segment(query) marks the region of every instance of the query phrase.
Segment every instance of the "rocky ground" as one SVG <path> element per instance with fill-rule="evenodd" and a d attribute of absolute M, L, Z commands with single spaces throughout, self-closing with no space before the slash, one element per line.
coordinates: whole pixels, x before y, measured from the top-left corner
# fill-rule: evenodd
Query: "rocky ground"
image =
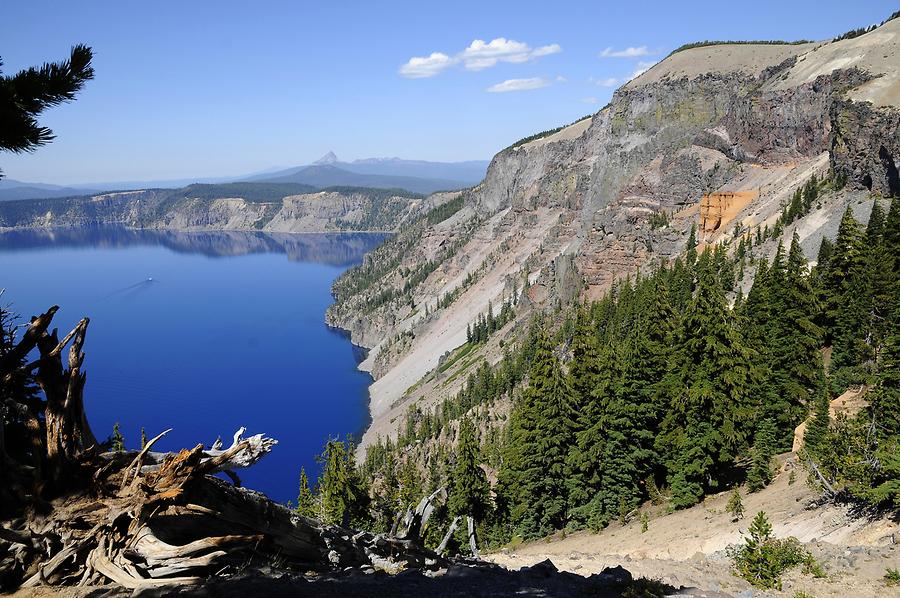
<path fill-rule="evenodd" d="M 784 469 L 771 485 L 759 493 L 743 495 L 747 518 L 735 521 L 724 511 L 730 493 L 715 495 L 693 508 L 668 514 L 649 504 L 643 509 L 650 514 L 648 530 L 642 534 L 640 522 L 634 520 L 624 526 L 615 523 L 598 534 L 581 532 L 564 537 L 556 537 L 489 555 L 491 561 L 513 569 L 550 559 L 560 570 L 589 575 L 617 565 L 627 568 L 633 575 L 657 579 L 670 586 L 696 586 L 743 598 L 754 596 L 794 596 L 801 591 L 817 598 L 900 596 L 900 588 L 886 586 L 883 579 L 887 568 L 900 568 L 900 521 L 884 514 L 857 513 L 848 505 L 818 505 L 818 494 L 805 484 L 805 474 L 802 469 L 793 469 L 793 456 L 782 456 Z M 825 571 L 826 577 L 818 579 L 795 570 L 785 574 L 782 592 L 760 592 L 732 573 L 726 547 L 740 542 L 753 515 L 762 510 L 768 514 L 777 537 L 794 536 L 803 542 Z"/>
<path fill-rule="evenodd" d="M 316 576 L 295 574 L 278 574 L 262 571 L 209 581 L 200 586 L 141 591 L 141 597 L 174 596 L 204 598 L 237 598 L 265 595 L 273 598 L 303 596 L 327 598 L 423 597 L 454 597 L 461 596 L 484 597 L 527 596 L 548 597 L 590 596 L 597 598 L 655 598 L 665 596 L 678 596 L 684 598 L 730 598 L 729 594 L 716 590 L 706 590 L 690 586 L 672 586 L 656 580 L 634 578 L 629 571 L 621 567 L 611 567 L 603 572 L 587 576 L 558 570 L 551 561 L 543 561 L 514 571 L 490 563 L 469 561 L 457 563 L 434 572 L 409 571 L 393 575 L 368 569 L 353 569 L 340 573 Z M 132 595 L 130 591 L 110 586 L 78 588 L 40 588 L 20 591 L 14 594 L 18 598 L 115 598 Z"/>

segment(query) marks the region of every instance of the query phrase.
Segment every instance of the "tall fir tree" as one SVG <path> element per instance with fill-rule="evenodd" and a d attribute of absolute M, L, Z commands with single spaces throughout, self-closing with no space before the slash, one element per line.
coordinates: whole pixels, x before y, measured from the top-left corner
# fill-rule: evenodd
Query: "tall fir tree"
<path fill-rule="evenodd" d="M 872 393 L 871 408 L 876 426 L 882 438 L 896 437 L 900 436 L 900 274 L 894 285 L 896 295 L 892 300 L 892 308 L 888 314 L 887 330 L 884 345 L 877 363 L 877 375 L 875 388 Z"/>
<path fill-rule="evenodd" d="M 406 458 L 401 463 L 396 477 L 397 497 L 397 512 L 404 512 L 407 508 L 415 505 L 426 493 L 423 485 L 423 481 L 414 459 L 410 458 Z"/>
<path fill-rule="evenodd" d="M 882 349 L 885 340 L 897 275 L 895 260 L 891 252 L 888 224 L 895 225 L 899 223 L 894 222 L 888 223 L 880 203 L 875 200 L 866 231 L 865 244 L 866 254 L 866 277 L 870 280 L 868 300 L 866 307 L 868 320 L 868 340 L 870 347 L 870 356 L 876 359 Z"/>
<path fill-rule="evenodd" d="M 781 289 L 782 297 L 776 303 L 776 320 L 778 324 L 776 334 L 770 337 L 773 359 L 769 366 L 772 371 L 777 372 L 777 392 L 782 398 L 777 409 L 768 410 L 776 426 L 776 445 L 779 450 L 788 450 L 792 442 L 794 429 L 806 416 L 819 388 L 823 364 L 820 350 L 823 340 L 823 331 L 813 321 L 818 308 L 807 269 L 807 262 L 801 247 L 799 237 L 796 230 L 793 234 L 784 274 L 784 282 Z"/>
<path fill-rule="evenodd" d="M 730 466 L 737 455 L 746 445 L 746 422 L 752 420 L 753 410 L 749 390 L 755 384 L 758 374 L 751 365 L 755 353 L 746 347 L 732 320 L 723 292 L 711 267 L 709 252 L 705 250 L 698 261 L 698 287 L 696 296 L 682 321 L 678 378 L 680 389 L 664 422 L 662 445 L 669 455 L 668 469 L 674 507 L 686 507 L 695 504 L 707 490 L 716 487 L 722 471 Z"/>
<path fill-rule="evenodd" d="M 484 471 L 479 464 L 479 449 L 472 420 L 466 416 L 460 423 L 459 434 L 456 452 L 456 462 L 452 475 L 452 490 L 449 497 L 449 505 L 450 513 L 455 516 L 472 516 L 476 522 L 482 522 L 487 514 L 489 506 L 489 485 Z"/>
<path fill-rule="evenodd" d="M 848 205 L 841 220 L 831 256 L 822 275 L 823 305 L 823 326 L 826 332 L 826 340 L 833 344 L 833 368 L 852 364 L 854 353 L 852 345 L 858 331 L 851 329 L 859 324 L 854 321 L 860 317 L 862 298 L 855 294 L 860 292 L 861 278 L 865 271 L 865 256 L 862 233 L 858 222 Z"/>
<path fill-rule="evenodd" d="M 572 358 L 570 368 L 571 383 L 578 404 L 582 405 L 588 401 L 593 390 L 596 385 L 599 374 L 598 356 L 599 358 L 598 339 L 591 315 L 586 306 L 580 306 L 577 311 L 574 331 L 572 341 Z"/>
<path fill-rule="evenodd" d="M 608 436 L 605 429 L 606 422 L 604 411 L 606 397 L 619 392 L 621 374 L 614 348 L 604 342 L 597 349 L 594 365 L 593 385 L 585 389 L 588 395 L 579 405 L 575 421 L 575 441 L 568 454 L 570 516 L 576 527 L 588 526 L 597 531 L 605 525 L 603 507 L 597 502 L 603 481 L 601 475 L 610 465 L 606 462 Z"/>
<path fill-rule="evenodd" d="M 693 268 L 696 263 L 698 257 L 697 248 L 698 244 L 697 239 L 697 231 L 696 224 L 692 224 L 692 225 L 687 242 L 686 249 L 686 264 L 689 268 Z"/>
<path fill-rule="evenodd" d="M 651 464 L 654 454 L 655 422 L 653 401 L 643 402 L 653 390 L 643 386 L 641 377 L 634 366 L 635 340 L 621 342 L 621 348 L 616 350 L 618 370 L 613 384 L 609 385 L 604 393 L 597 393 L 600 415 L 594 433 L 603 435 L 602 467 L 599 473 L 598 491 L 591 509 L 590 526 L 595 529 L 603 526 L 618 514 L 629 511 L 637 506 L 643 498 L 644 491 L 641 486 L 651 470 Z"/>
<path fill-rule="evenodd" d="M 608 354 L 601 350 L 590 310 L 583 306 L 577 312 L 572 344 L 572 358 L 569 370 L 576 408 L 573 433 L 576 440 L 567 458 L 569 467 L 568 490 L 570 508 L 578 526 L 586 523 L 587 516 L 578 512 L 578 507 L 587 504 L 596 491 L 598 482 L 596 473 L 600 462 L 593 459 L 596 455 L 587 456 L 595 449 L 593 437 L 587 438 L 584 434 L 594 426 L 599 416 L 598 409 L 593 393 L 608 375 Z"/>
<path fill-rule="evenodd" d="M 347 526 L 363 527 L 367 524 L 368 506 L 368 493 L 355 465 L 352 443 L 345 443 L 339 440 L 329 440 L 320 459 L 323 463 L 323 470 L 319 485 L 320 519 L 326 523 Z"/>
<path fill-rule="evenodd" d="M 522 535 L 529 537 L 536 537 L 564 527 L 568 519 L 567 481 L 569 477 L 568 453 L 573 428 L 574 394 L 568 377 L 564 374 L 546 333 L 541 333 L 530 372 L 528 385 L 514 409 L 510 422 L 510 436 L 500 480 L 501 506 Z"/>
<path fill-rule="evenodd" d="M 900 267 L 900 235 L 900 202 L 896 197 L 892 200 L 882 231 L 883 243 L 885 244 L 887 253 L 892 259 L 895 266 L 893 270 L 896 273 Z"/>
<path fill-rule="evenodd" d="M 807 422 L 803 438 L 803 449 L 810 457 L 818 458 L 820 450 L 828 433 L 830 425 L 830 395 L 827 385 L 823 379 L 820 384 L 820 388 L 812 411 L 812 415 Z"/>
<path fill-rule="evenodd" d="M 299 482 L 299 489 L 296 509 L 297 513 L 304 517 L 315 518 L 317 515 L 316 511 L 315 496 L 310 488 L 308 478 L 304 468 L 301 468 Z"/>
<path fill-rule="evenodd" d="M 772 463 L 776 449 L 776 427 L 774 421 L 769 418 L 764 418 L 759 424 L 755 434 L 752 453 L 752 463 L 747 478 L 748 489 L 752 492 L 759 491 L 769 484 L 774 475 Z"/>

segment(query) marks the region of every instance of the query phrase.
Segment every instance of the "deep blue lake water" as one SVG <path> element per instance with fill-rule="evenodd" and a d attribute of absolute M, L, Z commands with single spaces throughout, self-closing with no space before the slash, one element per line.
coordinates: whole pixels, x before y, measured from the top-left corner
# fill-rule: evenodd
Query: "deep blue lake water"
<path fill-rule="evenodd" d="M 245 486 L 263 491 L 279 502 L 296 498 L 299 467 L 318 472 L 314 457 L 329 437 L 360 433 L 367 423 L 369 377 L 356 369 L 360 353 L 341 332 L 326 327 L 323 314 L 331 301 L 331 281 L 384 239 L 382 234 L 267 235 L 260 233 L 179 233 L 100 228 L 16 232 L 0 233 L 0 288 L 7 289 L 0 300 L 25 320 L 55 304 L 61 307 L 53 322 L 63 337 L 83 315 L 91 318 L 85 344 L 87 381 L 84 398 L 90 423 L 97 438 L 107 438 L 118 421 L 128 447 L 139 448 L 142 426 L 150 438 L 170 426 L 174 430 L 157 445 L 161 451 L 211 443 L 220 435 L 227 446 L 238 427 L 246 425 L 247 435 L 263 432 L 279 441 L 270 454 L 252 468 L 238 471 Z"/>

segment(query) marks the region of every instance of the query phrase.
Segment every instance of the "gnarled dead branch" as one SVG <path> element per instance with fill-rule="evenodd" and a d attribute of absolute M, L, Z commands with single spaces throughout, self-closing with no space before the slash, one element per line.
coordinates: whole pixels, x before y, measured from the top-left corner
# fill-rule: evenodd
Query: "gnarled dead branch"
<path fill-rule="evenodd" d="M 252 466 L 272 450 L 278 441 L 259 434 L 244 438 L 245 428 L 239 428 L 227 449 L 219 441 L 208 449 L 201 445 L 166 454 L 150 450 L 169 430 L 154 437 L 141 451 L 109 452 L 98 446 L 85 418 L 82 395 L 86 378 L 82 369 L 87 317 L 60 341 L 56 331 L 47 332 L 57 308 L 33 319 L 16 347 L 0 361 L 0 380 L 6 382 L 22 372 L 21 362 L 36 348 L 40 357 L 23 367 L 34 375 L 46 398 L 40 403 L 24 400 L 5 406 L 15 422 L 0 438 L 8 443 L 10 431 L 23 437 L 15 439 L 16 452 L 5 449 L 13 444 L 0 445 L 5 467 L 0 468 L 0 492 L 4 493 L 0 526 L 0 591 L 36 585 L 82 585 L 111 582 L 136 590 L 198 583 L 222 571 L 237 571 L 251 562 L 303 571 L 370 565 L 396 570 L 437 565 L 438 556 L 409 540 L 351 531 L 306 519 L 259 493 L 229 484 L 213 475 Z M 416 536 L 430 515 L 437 492 L 420 503 L 413 516 Z M 61 362 L 65 347 L 70 345 L 67 362 Z"/>

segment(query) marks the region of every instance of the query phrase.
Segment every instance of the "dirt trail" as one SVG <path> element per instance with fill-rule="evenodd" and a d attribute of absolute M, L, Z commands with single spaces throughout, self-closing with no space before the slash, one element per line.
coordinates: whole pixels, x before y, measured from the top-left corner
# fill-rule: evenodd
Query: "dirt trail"
<path fill-rule="evenodd" d="M 751 588 L 745 581 L 732 575 L 725 548 L 741 541 L 753 515 L 759 511 L 767 512 L 777 537 L 794 536 L 806 544 L 829 576 L 818 580 L 795 571 L 786 576 L 785 592 L 772 595 L 791 596 L 801 589 L 818 598 L 826 596 L 900 596 L 900 589 L 886 587 L 881 579 L 888 567 L 900 568 L 900 547 L 892 543 L 900 540 L 900 529 L 896 522 L 884 517 L 874 519 L 854 517 L 848 507 L 831 505 L 815 508 L 816 493 L 805 484 L 805 471 L 797 466 L 792 455 L 781 456 L 785 467 L 769 487 L 756 494 L 742 494 L 747 517 L 734 523 L 724 509 L 731 492 L 716 494 L 694 508 L 667 514 L 654 507 L 647 508 L 650 518 L 648 532 L 642 533 L 637 518 L 623 527 L 617 523 L 598 534 L 583 532 L 527 544 L 487 556 L 494 562 L 515 569 L 550 558 L 559 569 L 586 575 L 620 564 L 636 575 L 657 578 L 676 586 L 685 585 L 737 594 Z M 790 472 L 795 471 L 793 484 Z"/>

